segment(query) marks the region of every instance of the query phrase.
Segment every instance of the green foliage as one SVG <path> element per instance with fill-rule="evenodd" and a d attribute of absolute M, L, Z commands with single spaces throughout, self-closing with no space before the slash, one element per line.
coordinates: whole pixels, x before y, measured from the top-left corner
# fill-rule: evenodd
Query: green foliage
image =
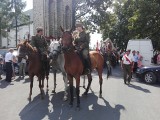
<path fill-rule="evenodd" d="M 12 26 L 10 26 L 13 20 L 14 18 L 15 20 L 15 16 L 22 16 L 22 11 L 25 6 L 25 2 L 23 2 L 19 0 L 0 0 L 0 22 L 1 20 L 0 25 L 0 31 L 3 37 L 6 37 L 7 33 L 6 35 L 6 29 L 10 27 Z"/>
<path fill-rule="evenodd" d="M 86 24 L 87 28 L 93 32 L 97 30 L 102 32 L 103 34 L 103 39 L 110 37 L 113 42 L 121 49 L 125 49 L 129 39 L 143 39 L 147 37 L 147 38 L 151 39 L 153 43 L 154 49 L 160 49 L 160 9 L 159 11 L 160 5 L 160 1 L 158 0 L 80 0 L 82 1 L 76 0 L 80 2 L 76 5 L 81 9 L 77 9 L 77 17 L 80 13 L 81 15 L 76 19 L 80 20 Z M 107 9 L 110 8 L 110 11 Z"/>

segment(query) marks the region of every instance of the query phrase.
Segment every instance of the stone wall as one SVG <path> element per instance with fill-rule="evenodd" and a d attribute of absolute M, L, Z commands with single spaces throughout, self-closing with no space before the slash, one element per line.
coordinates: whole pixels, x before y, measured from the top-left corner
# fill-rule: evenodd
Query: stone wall
<path fill-rule="evenodd" d="M 35 34 L 36 32 L 36 28 L 39 27 L 39 26 L 44 28 L 44 33 L 46 36 L 50 36 L 51 35 L 55 37 L 57 37 L 61 35 L 60 28 L 61 25 L 64 29 L 71 29 L 72 17 L 72 0 L 33 0 L 33 5 L 34 27 Z"/>

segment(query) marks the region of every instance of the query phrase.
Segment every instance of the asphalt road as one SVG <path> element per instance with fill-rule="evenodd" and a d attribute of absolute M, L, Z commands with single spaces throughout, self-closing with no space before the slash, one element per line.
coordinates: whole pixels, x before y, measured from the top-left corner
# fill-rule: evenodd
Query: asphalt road
<path fill-rule="evenodd" d="M 43 100 L 40 99 L 38 84 L 38 82 L 35 77 L 34 83 L 33 92 L 31 103 L 27 99 L 29 92 L 29 80 L 26 75 L 25 79 L 19 80 L 18 77 L 9 84 L 3 80 L 0 80 L 0 120 L 160 120 L 160 106 L 159 102 L 160 98 L 160 85 L 149 85 L 139 82 L 133 78 L 130 86 L 125 85 L 123 82 L 121 69 L 118 67 L 113 70 L 112 76 L 107 80 L 106 77 L 106 72 L 104 69 L 103 80 L 103 92 L 102 94 L 103 98 L 98 98 L 99 92 L 99 85 L 98 76 L 96 72 L 92 73 L 93 81 L 90 88 L 89 93 L 87 98 L 82 96 L 84 90 L 81 86 L 80 93 L 81 107 L 80 111 L 75 111 L 76 103 L 76 97 L 74 101 L 74 105 L 71 109 L 68 104 L 68 101 L 64 102 L 63 97 L 64 84 L 62 79 L 62 75 L 59 73 L 57 77 L 57 93 L 52 95 L 51 91 L 53 87 L 53 76 L 54 75 L 50 74 L 49 85 L 49 91 L 50 92 L 46 93 L 46 86 L 45 89 L 45 99 Z M 83 78 L 81 84 L 83 83 Z"/>

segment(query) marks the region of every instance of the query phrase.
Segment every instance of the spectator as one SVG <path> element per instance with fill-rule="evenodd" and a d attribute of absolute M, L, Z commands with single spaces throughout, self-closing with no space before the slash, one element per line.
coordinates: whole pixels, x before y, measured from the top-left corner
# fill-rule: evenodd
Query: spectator
<path fill-rule="evenodd" d="M 132 51 L 133 57 L 133 73 L 135 73 L 137 69 L 138 65 L 138 55 L 137 55 L 135 50 Z"/>
<path fill-rule="evenodd" d="M 160 65 L 160 53 L 159 51 L 157 58 L 157 64 Z"/>
<path fill-rule="evenodd" d="M 1 75 L 3 74 L 3 57 L 4 56 L 0 55 L 0 79 L 2 79 Z"/>
<path fill-rule="evenodd" d="M 121 63 L 121 68 L 123 69 L 124 73 L 124 84 L 128 84 L 126 82 L 128 81 L 129 86 L 130 84 L 131 79 L 132 65 L 132 57 L 128 54 L 130 54 L 130 50 L 127 50 L 125 54 L 126 55 L 123 55 Z"/>
<path fill-rule="evenodd" d="M 27 56 L 26 56 L 22 57 L 22 58 L 19 65 L 19 78 L 24 77 L 25 77 L 25 73 L 26 65 Z"/>
<path fill-rule="evenodd" d="M 138 61 L 138 68 L 143 67 L 142 62 L 143 58 L 142 55 L 140 55 L 139 51 L 137 51 Z"/>
<path fill-rule="evenodd" d="M 6 70 L 6 77 L 5 81 L 10 82 L 11 82 L 12 74 L 13 71 L 12 66 L 13 58 L 13 54 L 12 54 L 14 50 L 10 48 L 8 54 L 7 52 L 5 56 Z"/>
<path fill-rule="evenodd" d="M 17 60 L 16 56 L 13 55 L 12 68 L 12 72 L 13 70 L 12 75 L 12 76 L 14 80 L 16 76 L 15 71 L 15 67 L 17 64 Z"/>

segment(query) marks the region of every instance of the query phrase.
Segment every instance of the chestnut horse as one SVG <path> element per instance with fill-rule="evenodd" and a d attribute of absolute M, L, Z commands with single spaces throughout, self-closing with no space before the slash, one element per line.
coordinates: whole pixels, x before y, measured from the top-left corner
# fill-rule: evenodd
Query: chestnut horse
<path fill-rule="evenodd" d="M 44 80 L 46 76 L 47 82 L 47 89 L 48 87 L 48 80 L 49 70 L 49 66 L 46 66 L 49 64 L 46 64 L 45 69 L 45 71 L 42 70 L 42 63 L 40 57 L 40 56 L 36 50 L 26 41 L 25 42 L 18 44 L 18 48 L 19 56 L 23 56 L 27 55 L 28 57 L 29 63 L 28 68 L 28 72 L 30 80 L 30 91 L 28 99 L 30 102 L 31 98 L 33 85 L 33 77 L 36 75 L 37 76 L 39 81 L 39 85 L 41 97 L 42 100 L 43 98 L 43 94 Z M 46 62 L 48 62 L 47 60 Z"/>
<path fill-rule="evenodd" d="M 69 82 L 70 90 L 70 97 L 71 95 L 70 102 L 71 107 L 73 104 L 73 78 L 77 79 L 76 80 L 76 88 L 77 106 L 78 111 L 80 108 L 80 100 L 79 96 L 80 90 L 79 92 L 80 80 L 80 76 L 82 75 L 84 68 L 84 67 L 79 55 L 75 52 L 72 42 L 72 35 L 70 31 L 64 31 L 62 27 L 61 29 L 63 33 L 61 43 L 62 43 L 62 47 L 64 54 L 65 62 L 65 66 L 64 66 L 66 71 Z M 91 51 L 89 54 L 91 59 L 92 69 L 96 69 L 98 73 L 99 77 L 99 81 L 100 87 L 99 97 L 102 97 L 102 86 L 103 78 L 102 80 L 103 65 L 104 61 L 103 57 L 99 52 L 95 51 Z M 91 73 L 89 74 L 87 74 L 88 80 L 88 85 L 85 92 L 84 91 L 84 95 L 87 95 L 89 89 L 92 81 L 92 78 Z"/>

